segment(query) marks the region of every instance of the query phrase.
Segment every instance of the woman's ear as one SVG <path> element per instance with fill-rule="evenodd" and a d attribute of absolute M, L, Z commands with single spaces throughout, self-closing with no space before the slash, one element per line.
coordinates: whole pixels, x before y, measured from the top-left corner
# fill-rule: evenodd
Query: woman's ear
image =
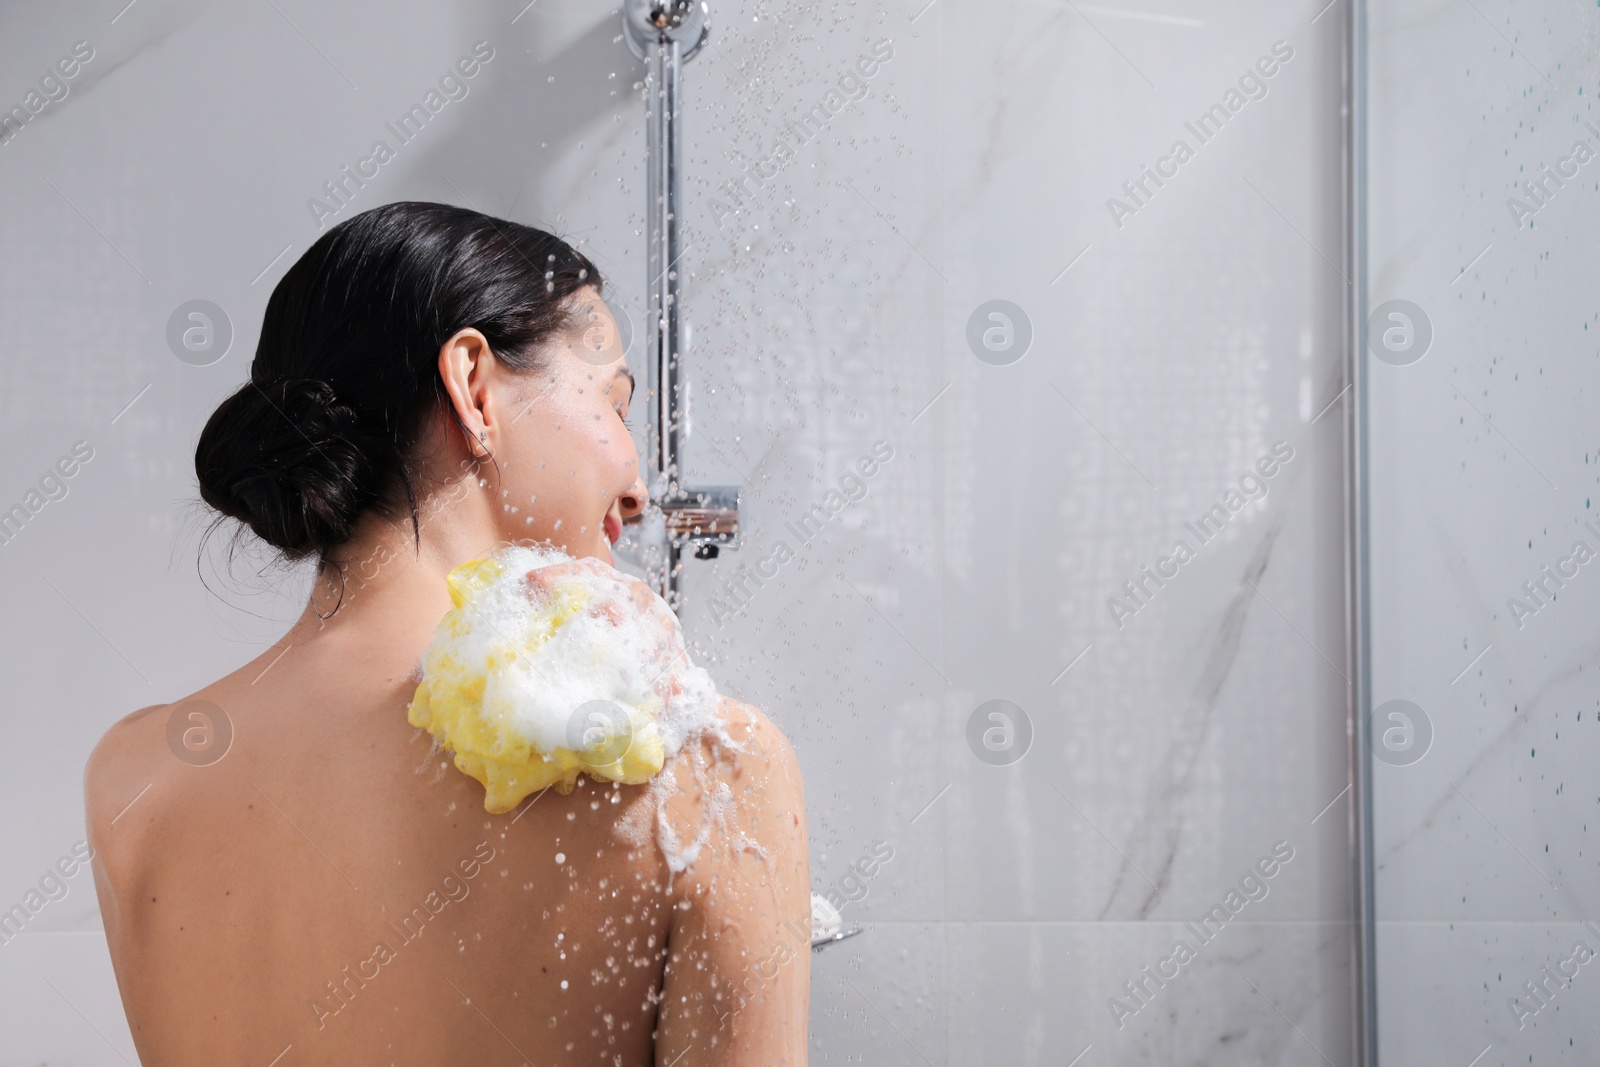
<path fill-rule="evenodd" d="M 492 452 L 497 429 L 488 400 L 489 382 L 494 372 L 495 359 L 485 336 L 477 328 L 468 327 L 456 332 L 441 345 L 438 358 L 438 369 L 445 393 L 457 417 L 472 437 L 474 454 Z"/>

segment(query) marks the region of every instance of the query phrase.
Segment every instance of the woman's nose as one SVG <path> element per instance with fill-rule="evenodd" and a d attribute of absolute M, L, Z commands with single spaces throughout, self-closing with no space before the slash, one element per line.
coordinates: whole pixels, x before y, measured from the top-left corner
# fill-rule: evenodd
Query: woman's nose
<path fill-rule="evenodd" d="M 648 491 L 641 477 L 637 477 L 630 489 L 619 498 L 619 502 L 622 520 L 626 524 L 639 522 L 648 503 Z"/>

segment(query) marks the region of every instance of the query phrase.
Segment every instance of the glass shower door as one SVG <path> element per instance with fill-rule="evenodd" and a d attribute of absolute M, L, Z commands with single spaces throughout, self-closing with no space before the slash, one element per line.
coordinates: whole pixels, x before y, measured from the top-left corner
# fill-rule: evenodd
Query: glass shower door
<path fill-rule="evenodd" d="M 1596 7 L 1574 1 L 1531 6 L 1484 0 L 1443 6 L 1400 0 L 1366 7 L 1365 319 L 1361 350 L 1366 381 L 1366 478 L 1377 1041 L 1379 1063 L 1515 1064 L 1595 1061 L 1600 1052 L 1592 962 L 1600 947 L 1600 886 L 1594 867 L 1595 765 L 1600 755 L 1600 669 L 1594 640 L 1600 625 L 1600 525 L 1593 415 L 1600 376 L 1594 280 L 1600 273 L 1600 161 Z"/>

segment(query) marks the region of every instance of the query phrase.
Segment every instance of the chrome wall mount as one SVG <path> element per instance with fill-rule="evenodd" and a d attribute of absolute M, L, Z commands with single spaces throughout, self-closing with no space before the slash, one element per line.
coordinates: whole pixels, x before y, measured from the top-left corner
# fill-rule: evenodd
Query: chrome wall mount
<path fill-rule="evenodd" d="M 711 32 L 706 0 L 625 0 L 622 11 L 624 35 L 631 51 L 649 66 L 645 87 L 647 118 L 648 346 L 646 351 L 649 470 L 646 477 L 654 509 L 659 511 L 662 521 L 652 524 L 646 564 L 655 588 L 675 611 L 679 609 L 682 554 L 687 547 L 699 559 L 715 558 L 721 548 L 738 547 L 739 486 L 685 486 L 679 483 L 681 451 L 688 431 L 683 359 L 686 350 L 682 295 L 680 204 L 681 115 L 681 66 L 701 49 Z"/>

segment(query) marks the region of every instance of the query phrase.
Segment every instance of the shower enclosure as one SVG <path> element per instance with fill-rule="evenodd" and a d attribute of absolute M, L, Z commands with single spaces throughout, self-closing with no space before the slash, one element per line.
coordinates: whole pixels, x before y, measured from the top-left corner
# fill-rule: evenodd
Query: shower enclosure
<path fill-rule="evenodd" d="M 1600 545 L 1592 414 L 1599 384 L 1592 285 L 1600 270 L 1595 244 L 1600 114 L 1594 109 L 1600 12 L 1577 3 L 1429 5 L 1402 0 L 1366 6 L 1362 44 L 1365 79 L 1361 303 L 1354 322 L 1363 372 L 1365 569 L 1371 807 L 1372 1062 L 1493 1065 L 1596 1061 L 1600 1045 L 1590 964 L 1600 948 L 1600 884 L 1588 838 L 1596 794 L 1596 644 L 1600 606 L 1591 574 Z"/>
<path fill-rule="evenodd" d="M 201 419 L 243 379 L 271 286 L 328 224 L 392 199 L 444 200 L 563 233 L 600 265 L 648 414 L 637 440 L 657 508 L 619 544 L 619 563 L 655 580 L 720 689 L 766 710 L 794 743 L 805 775 L 813 889 L 867 932 L 815 955 L 809 1029 L 815 1064 L 1496 1064 L 1596 1058 L 1583 944 L 1600 951 L 1587 828 L 1596 693 L 1589 551 L 1600 552 L 1585 422 L 1598 321 L 1579 288 L 1593 276 L 1595 113 L 1597 9 L 1569 2 L 1128 4 L 1043 0 L 853 4 L 491 2 L 220 5 L 143 0 L 94 12 L 22 8 L 0 15 L 0 90 L 29 114 L 0 131 L 0 183 L 8 198 L 0 329 L 6 330 L 0 588 L 12 611 L 5 720 L 17 762 L 0 828 L 0 1063 L 134 1063 L 88 873 L 70 860 L 82 836 L 81 769 L 91 745 L 124 713 L 190 693 L 272 643 L 303 607 L 311 576 L 199 549 L 192 457 Z M 359 187 L 342 171 L 473 47 L 489 58 Z"/>

